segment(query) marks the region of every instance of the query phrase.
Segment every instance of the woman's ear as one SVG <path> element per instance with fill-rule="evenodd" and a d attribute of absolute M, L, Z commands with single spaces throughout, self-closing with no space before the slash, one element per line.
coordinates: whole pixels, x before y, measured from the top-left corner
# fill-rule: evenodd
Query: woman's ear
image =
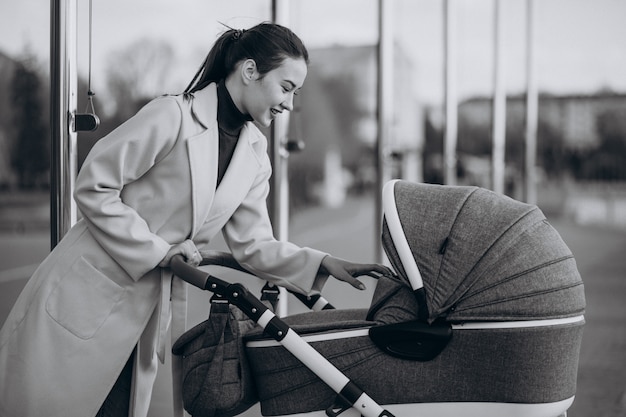
<path fill-rule="evenodd" d="M 252 81 L 256 80 L 258 77 L 258 73 L 256 63 L 253 59 L 247 59 L 242 63 L 241 70 L 242 80 L 244 84 L 248 84 Z"/>

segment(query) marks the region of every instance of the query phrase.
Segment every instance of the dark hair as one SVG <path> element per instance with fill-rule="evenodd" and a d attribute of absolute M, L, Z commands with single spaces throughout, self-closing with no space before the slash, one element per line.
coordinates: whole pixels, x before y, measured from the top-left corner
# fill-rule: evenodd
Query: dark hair
<path fill-rule="evenodd" d="M 199 90 L 214 82 L 218 82 L 225 78 L 234 71 L 236 65 L 241 61 L 247 59 L 253 59 L 256 63 L 257 69 L 261 77 L 281 65 L 285 58 L 303 58 L 308 65 L 309 60 L 308 51 L 299 37 L 286 27 L 272 23 L 261 23 L 247 30 L 235 29 L 229 29 L 219 37 L 209 52 L 205 60 L 190 83 L 185 90 L 185 93 L 192 93 Z"/>

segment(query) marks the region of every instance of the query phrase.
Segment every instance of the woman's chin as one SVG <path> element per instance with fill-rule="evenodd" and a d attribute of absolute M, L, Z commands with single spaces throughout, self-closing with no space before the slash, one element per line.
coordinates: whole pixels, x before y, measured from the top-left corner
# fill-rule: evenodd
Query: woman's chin
<path fill-rule="evenodd" d="M 269 127 L 272 123 L 273 122 L 273 118 L 263 118 L 261 119 L 256 120 L 255 119 L 256 123 L 265 128 Z"/>

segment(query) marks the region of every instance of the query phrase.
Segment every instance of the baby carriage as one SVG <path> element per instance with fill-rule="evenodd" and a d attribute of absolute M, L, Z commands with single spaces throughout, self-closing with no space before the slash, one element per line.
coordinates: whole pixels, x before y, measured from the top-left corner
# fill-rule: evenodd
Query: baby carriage
<path fill-rule="evenodd" d="M 585 306 L 583 285 L 571 252 L 538 208 L 477 187 L 427 185 L 395 180 L 387 183 L 383 191 L 383 248 L 399 277 L 379 279 L 370 309 L 354 310 L 325 309 L 278 319 L 265 311 L 260 302 L 244 311 L 262 325 L 246 335 L 246 355 L 253 373 L 263 415 L 332 416 L 497 416 L 554 417 L 565 414 L 574 399 Z"/>

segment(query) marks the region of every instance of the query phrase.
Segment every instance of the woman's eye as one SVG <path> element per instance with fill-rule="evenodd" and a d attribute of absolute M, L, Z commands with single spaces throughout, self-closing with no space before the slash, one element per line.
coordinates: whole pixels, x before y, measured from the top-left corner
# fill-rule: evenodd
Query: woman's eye
<path fill-rule="evenodd" d="M 294 97 L 295 96 L 299 95 L 300 91 L 300 89 L 296 89 L 295 87 L 291 86 L 281 86 L 283 93 L 288 94 L 293 92 Z"/>

